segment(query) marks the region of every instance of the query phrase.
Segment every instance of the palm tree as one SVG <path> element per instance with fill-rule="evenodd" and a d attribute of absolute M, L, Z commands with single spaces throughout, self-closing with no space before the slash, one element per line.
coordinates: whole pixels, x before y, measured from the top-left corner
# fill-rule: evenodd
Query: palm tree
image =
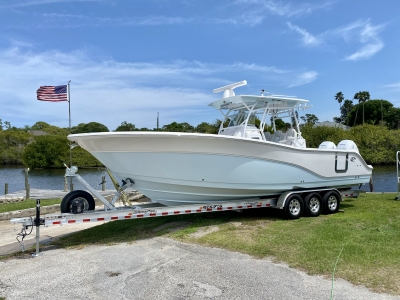
<path fill-rule="evenodd" d="M 370 99 L 370 95 L 369 92 L 365 91 L 361 91 L 357 93 L 356 93 L 354 97 L 354 98 L 363 104 L 363 125 L 364 123 L 364 103 Z"/>
<path fill-rule="evenodd" d="M 344 96 L 342 92 L 338 92 L 335 96 L 335 100 L 337 100 L 340 105 L 340 109 L 341 108 L 341 104 L 344 99 Z"/>

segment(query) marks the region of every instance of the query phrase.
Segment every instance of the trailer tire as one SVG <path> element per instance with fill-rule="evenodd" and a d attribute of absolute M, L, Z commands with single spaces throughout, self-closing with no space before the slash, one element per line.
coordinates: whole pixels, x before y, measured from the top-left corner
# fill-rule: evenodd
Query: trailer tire
<path fill-rule="evenodd" d="M 61 202 L 60 209 L 61 213 L 70 213 L 71 211 L 71 207 L 74 200 L 83 200 L 84 204 L 84 211 L 89 210 L 94 210 L 95 208 L 95 202 L 93 196 L 89 193 L 85 191 L 81 190 L 77 190 L 69 193 L 65 196 L 64 197 Z"/>
<path fill-rule="evenodd" d="M 305 213 L 310 217 L 316 217 L 320 215 L 323 209 L 323 203 L 321 197 L 318 193 L 311 193 L 306 196 L 304 200 L 305 206 Z"/>
<path fill-rule="evenodd" d="M 322 200 L 324 207 L 324 213 L 327 214 L 331 214 L 335 213 L 339 210 L 340 200 L 341 199 L 339 194 L 335 191 L 329 191 L 323 196 Z"/>
<path fill-rule="evenodd" d="M 304 205 L 303 200 L 300 195 L 296 194 L 292 194 L 286 199 L 284 208 L 286 216 L 289 219 L 296 219 L 300 218 L 303 214 L 304 209 Z"/>

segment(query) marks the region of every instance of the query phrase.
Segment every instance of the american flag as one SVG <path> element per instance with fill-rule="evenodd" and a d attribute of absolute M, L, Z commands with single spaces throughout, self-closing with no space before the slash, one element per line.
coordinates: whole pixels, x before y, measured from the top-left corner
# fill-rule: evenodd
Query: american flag
<path fill-rule="evenodd" d="M 37 91 L 37 100 L 54 102 L 67 101 L 68 101 L 67 92 L 67 85 L 63 85 L 59 86 L 40 86 L 40 87 Z"/>

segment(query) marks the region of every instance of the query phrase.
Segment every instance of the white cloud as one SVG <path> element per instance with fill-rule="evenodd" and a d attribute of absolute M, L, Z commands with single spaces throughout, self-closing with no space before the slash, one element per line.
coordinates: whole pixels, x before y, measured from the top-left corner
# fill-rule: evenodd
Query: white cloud
<path fill-rule="evenodd" d="M 316 80 L 318 76 L 318 73 L 314 71 L 308 71 L 310 72 L 305 72 L 299 75 L 294 81 L 294 82 L 289 85 L 289 87 L 294 87 L 306 84 L 312 82 Z"/>
<path fill-rule="evenodd" d="M 383 49 L 384 45 L 383 43 L 379 41 L 379 42 L 371 44 L 368 44 L 360 48 L 359 50 L 352 54 L 346 57 L 345 60 L 350 60 L 355 61 L 363 59 L 368 59 Z"/>
<path fill-rule="evenodd" d="M 249 26 L 251 27 L 259 24 L 262 23 L 265 18 L 265 16 L 260 15 L 257 13 L 249 12 L 251 13 L 245 13 L 241 15 L 232 17 L 232 18 L 213 19 L 205 22 L 220 24 L 225 24 L 242 25 Z"/>
<path fill-rule="evenodd" d="M 28 48 L 15 47 L 0 50 L 0 105 L 0 118 L 11 122 L 13 126 L 31 125 L 40 120 L 57 126 L 66 127 L 68 123 L 67 103 L 49 103 L 36 100 L 36 91 L 40 85 L 62 85 L 71 80 L 71 105 L 73 125 L 95 121 L 103 124 L 114 130 L 123 120 L 133 123 L 138 127 L 154 128 L 156 115 L 160 111 L 162 125 L 173 121 L 186 122 L 196 125 L 203 121 L 212 121 L 221 116 L 218 112 L 205 107 L 220 96 L 211 94 L 214 88 L 245 79 L 249 80 L 249 86 L 241 88 L 241 93 L 258 93 L 260 88 L 267 88 L 272 92 L 281 92 L 271 90 L 270 87 L 293 87 L 308 83 L 317 78 L 317 73 L 313 71 L 304 73 L 294 70 L 286 70 L 271 66 L 265 66 L 238 62 L 230 64 L 215 64 L 193 61 L 153 62 L 154 63 L 120 62 L 112 60 L 95 60 L 82 50 L 66 53 L 58 51 L 50 51 L 37 53 Z"/>
<path fill-rule="evenodd" d="M 342 37 L 346 42 L 351 43 L 358 43 L 362 45 L 357 51 L 352 54 L 345 57 L 345 61 L 346 60 L 356 61 L 364 59 L 369 59 L 384 48 L 384 44 L 380 37 L 379 38 L 379 34 L 384 28 L 386 24 L 381 24 L 374 27 L 371 23 L 369 19 L 365 21 L 357 21 L 342 28 L 336 29 L 334 33 Z"/>
<path fill-rule="evenodd" d="M 25 1 L 21 1 L 13 0 L 11 4 L 5 5 L 0 6 L 0 8 L 8 8 L 25 7 L 43 5 L 59 3 L 80 2 L 98 2 L 103 0 L 45 0 Z"/>
<path fill-rule="evenodd" d="M 41 28 L 75 28 L 88 26 L 97 27 L 101 26 L 108 27 L 140 26 L 148 26 L 171 25 L 191 23 L 196 20 L 193 18 L 167 17 L 162 15 L 158 16 L 134 17 L 119 17 L 115 18 L 105 17 L 95 17 L 79 14 L 57 13 L 34 13 L 22 12 L 18 12 L 25 15 L 36 16 L 39 21 L 34 26 Z M 17 26 L 25 26 L 23 25 L 14 25 Z"/>
<path fill-rule="evenodd" d="M 307 31 L 306 30 L 295 25 L 292 25 L 291 22 L 286 22 L 287 26 L 292 30 L 298 33 L 302 36 L 302 43 L 306 46 L 318 46 L 322 44 L 323 42 L 323 40 L 319 37 L 317 37 L 311 34 Z"/>
<path fill-rule="evenodd" d="M 269 0 L 236 0 L 235 3 L 238 4 L 255 5 L 257 10 L 267 11 L 272 14 L 284 17 L 292 17 L 298 15 L 305 15 L 310 14 L 317 10 L 326 8 L 334 4 L 336 1 L 318 1 L 320 2 L 315 4 L 305 3 L 296 3 L 279 1 Z"/>
<path fill-rule="evenodd" d="M 397 83 L 396 83 L 385 85 L 385 87 L 396 89 L 396 90 L 400 90 L 400 81 Z"/>

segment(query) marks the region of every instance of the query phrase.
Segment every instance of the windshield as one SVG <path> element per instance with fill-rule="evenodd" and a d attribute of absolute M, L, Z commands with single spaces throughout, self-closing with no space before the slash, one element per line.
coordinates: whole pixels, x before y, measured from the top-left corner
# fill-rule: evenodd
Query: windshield
<path fill-rule="evenodd" d="M 249 111 L 234 111 L 232 115 L 229 116 L 230 123 L 229 121 L 228 127 L 236 126 L 240 125 L 245 122 L 248 116 Z M 248 123 L 248 125 L 254 125 L 256 124 L 256 120 L 257 118 L 255 113 L 252 113 L 250 116 Z"/>

